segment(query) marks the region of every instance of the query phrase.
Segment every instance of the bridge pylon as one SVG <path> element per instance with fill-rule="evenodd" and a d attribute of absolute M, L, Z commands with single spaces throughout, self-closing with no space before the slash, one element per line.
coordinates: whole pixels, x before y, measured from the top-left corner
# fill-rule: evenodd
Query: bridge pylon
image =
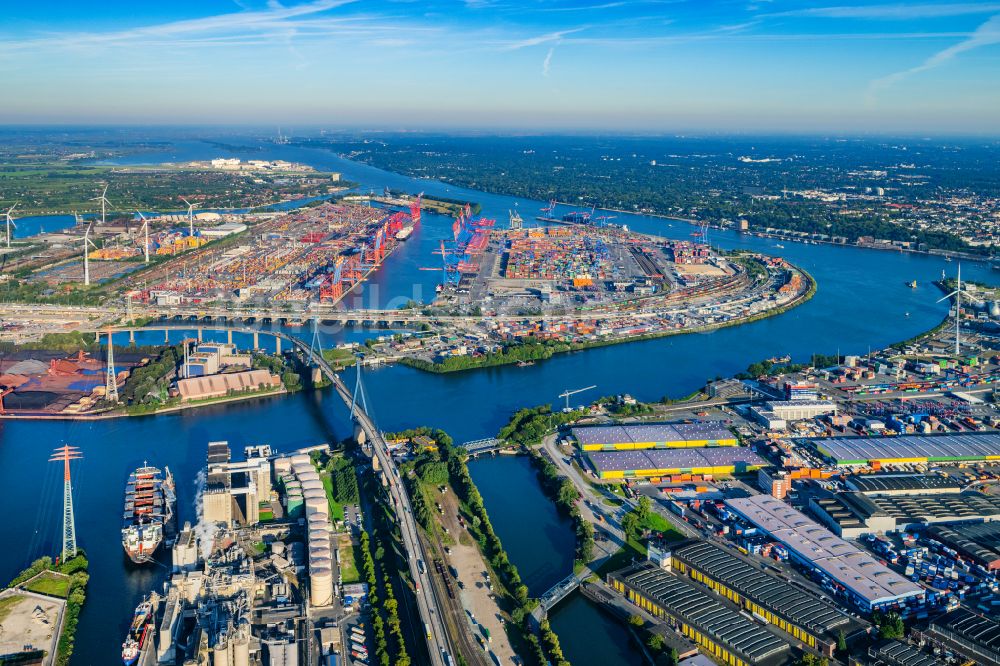
<path fill-rule="evenodd" d="M 322 358 L 323 352 L 318 327 L 318 317 L 312 317 L 312 338 L 309 351 L 310 359 L 313 365 L 317 365 L 316 358 Z"/>
<path fill-rule="evenodd" d="M 353 421 L 357 419 L 358 398 L 360 397 L 360 405 L 363 412 L 366 416 L 369 414 L 367 404 L 365 393 L 362 380 L 361 357 L 356 357 L 356 381 L 352 398 L 350 413 L 351 420 Z"/>

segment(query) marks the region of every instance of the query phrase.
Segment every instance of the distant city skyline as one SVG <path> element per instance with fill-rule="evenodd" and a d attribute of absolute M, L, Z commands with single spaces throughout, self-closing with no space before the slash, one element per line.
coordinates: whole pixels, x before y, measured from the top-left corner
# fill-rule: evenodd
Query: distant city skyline
<path fill-rule="evenodd" d="M 65 2 L 18 3 L 5 9 L 5 39 L 0 45 L 0 123 L 282 125 L 408 129 L 525 129 L 549 131 L 664 131 L 1000 134 L 1000 2 L 860 2 L 849 0 L 636 0 L 630 1 L 410 0 L 180 0 L 154 4 L 109 0 L 95 7 Z"/>

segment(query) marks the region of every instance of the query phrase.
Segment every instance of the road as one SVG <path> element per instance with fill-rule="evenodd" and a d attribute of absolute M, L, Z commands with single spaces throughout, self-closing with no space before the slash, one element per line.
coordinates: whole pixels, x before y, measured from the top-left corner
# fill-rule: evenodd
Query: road
<path fill-rule="evenodd" d="M 549 455 L 561 473 L 572 481 L 583 498 L 591 502 L 590 506 L 585 504 L 580 507 L 581 513 L 593 522 L 595 530 L 602 530 L 621 547 L 625 544 L 625 537 L 620 525 L 621 517 L 628 511 L 635 507 L 636 502 L 626 497 L 617 496 L 599 484 L 592 485 L 578 468 L 565 461 L 567 454 L 557 445 L 558 433 L 543 438 L 543 448 Z M 689 538 L 703 538 L 703 535 L 677 516 L 664 508 L 661 503 L 653 501 L 652 509 L 662 516 L 683 535 Z M 605 498 L 624 503 L 614 507 L 603 504 Z M 603 521 L 597 518 L 598 513 L 603 517 Z M 601 547 L 599 541 L 594 547 Z"/>
<path fill-rule="evenodd" d="M 428 650 L 432 664 L 444 666 L 453 652 L 441 618 L 440 606 L 431 583 L 427 557 L 420 542 L 408 495 L 383 438 L 368 416 L 359 409 L 355 415 L 380 465 L 384 471 L 406 551 L 410 554 L 409 561 L 410 573 L 418 588 L 415 593 L 421 619 L 430 629 L 427 635 Z M 316 358 L 317 362 L 322 370 L 333 383 L 341 397 L 349 406 L 352 402 L 352 394 L 340 378 L 324 360 Z M 308 355 L 308 347 L 303 343 L 297 343 Z"/>

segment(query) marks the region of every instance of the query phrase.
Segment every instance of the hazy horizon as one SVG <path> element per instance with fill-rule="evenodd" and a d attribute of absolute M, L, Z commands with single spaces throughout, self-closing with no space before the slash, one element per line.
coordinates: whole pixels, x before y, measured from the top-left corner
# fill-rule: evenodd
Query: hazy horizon
<path fill-rule="evenodd" d="M 848 0 L 798 2 L 789 0 L 640 0 L 630 1 L 430 0 L 426 2 L 326 0 L 178 0 L 161 7 L 113 0 L 96 7 L 41 3 L 5 8 L 6 37 L 0 48 L 5 103 L 0 109 L 0 125 L 62 125 L 323 126 L 387 131 L 422 130 L 568 132 L 907 135 L 1000 135 L 1000 2 L 942 2 L 894 3 Z"/>

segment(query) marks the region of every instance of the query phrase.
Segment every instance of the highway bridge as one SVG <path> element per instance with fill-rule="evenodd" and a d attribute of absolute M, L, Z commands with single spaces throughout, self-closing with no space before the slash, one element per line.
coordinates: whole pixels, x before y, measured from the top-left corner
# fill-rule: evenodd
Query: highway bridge
<path fill-rule="evenodd" d="M 404 547 L 407 552 L 411 578 L 416 584 L 416 598 L 421 619 L 429 631 L 425 632 L 432 666 L 451 666 L 453 650 L 441 619 L 440 607 L 429 578 L 430 570 L 426 564 L 427 558 L 419 539 L 409 497 L 382 434 L 375 426 L 368 414 L 355 403 L 355 397 L 332 367 L 303 340 L 280 331 L 268 331 L 266 335 L 274 336 L 278 345 L 282 341 L 304 353 L 307 359 L 331 381 L 340 397 L 351 410 L 351 415 L 355 428 L 355 436 L 359 441 L 370 445 L 379 467 L 384 471 L 395 514 L 399 522 Z M 214 326 L 236 332 L 259 333 L 257 329 L 235 326 Z M 171 327 L 190 330 L 190 326 L 176 324 Z M 169 326 L 163 326 L 164 330 L 171 330 Z M 130 330 L 126 328 L 115 329 L 110 330 Z M 105 327 L 100 333 L 108 331 Z"/>
<path fill-rule="evenodd" d="M 310 346 L 300 339 L 284 334 L 276 334 L 304 352 L 309 359 L 333 384 L 339 396 L 351 409 L 351 414 L 356 430 L 355 436 L 359 441 L 370 445 L 380 468 L 384 471 L 389 492 L 399 524 L 405 550 L 409 554 L 408 561 L 412 579 L 417 584 L 415 593 L 421 618 L 427 628 L 426 637 L 431 663 L 435 666 L 449 666 L 453 650 L 443 624 L 439 605 L 429 578 L 430 568 L 425 564 L 428 560 L 418 536 L 415 520 L 407 492 L 381 432 L 377 429 L 368 414 L 356 404 L 355 397 L 330 365 L 319 354 L 314 354 Z"/>

